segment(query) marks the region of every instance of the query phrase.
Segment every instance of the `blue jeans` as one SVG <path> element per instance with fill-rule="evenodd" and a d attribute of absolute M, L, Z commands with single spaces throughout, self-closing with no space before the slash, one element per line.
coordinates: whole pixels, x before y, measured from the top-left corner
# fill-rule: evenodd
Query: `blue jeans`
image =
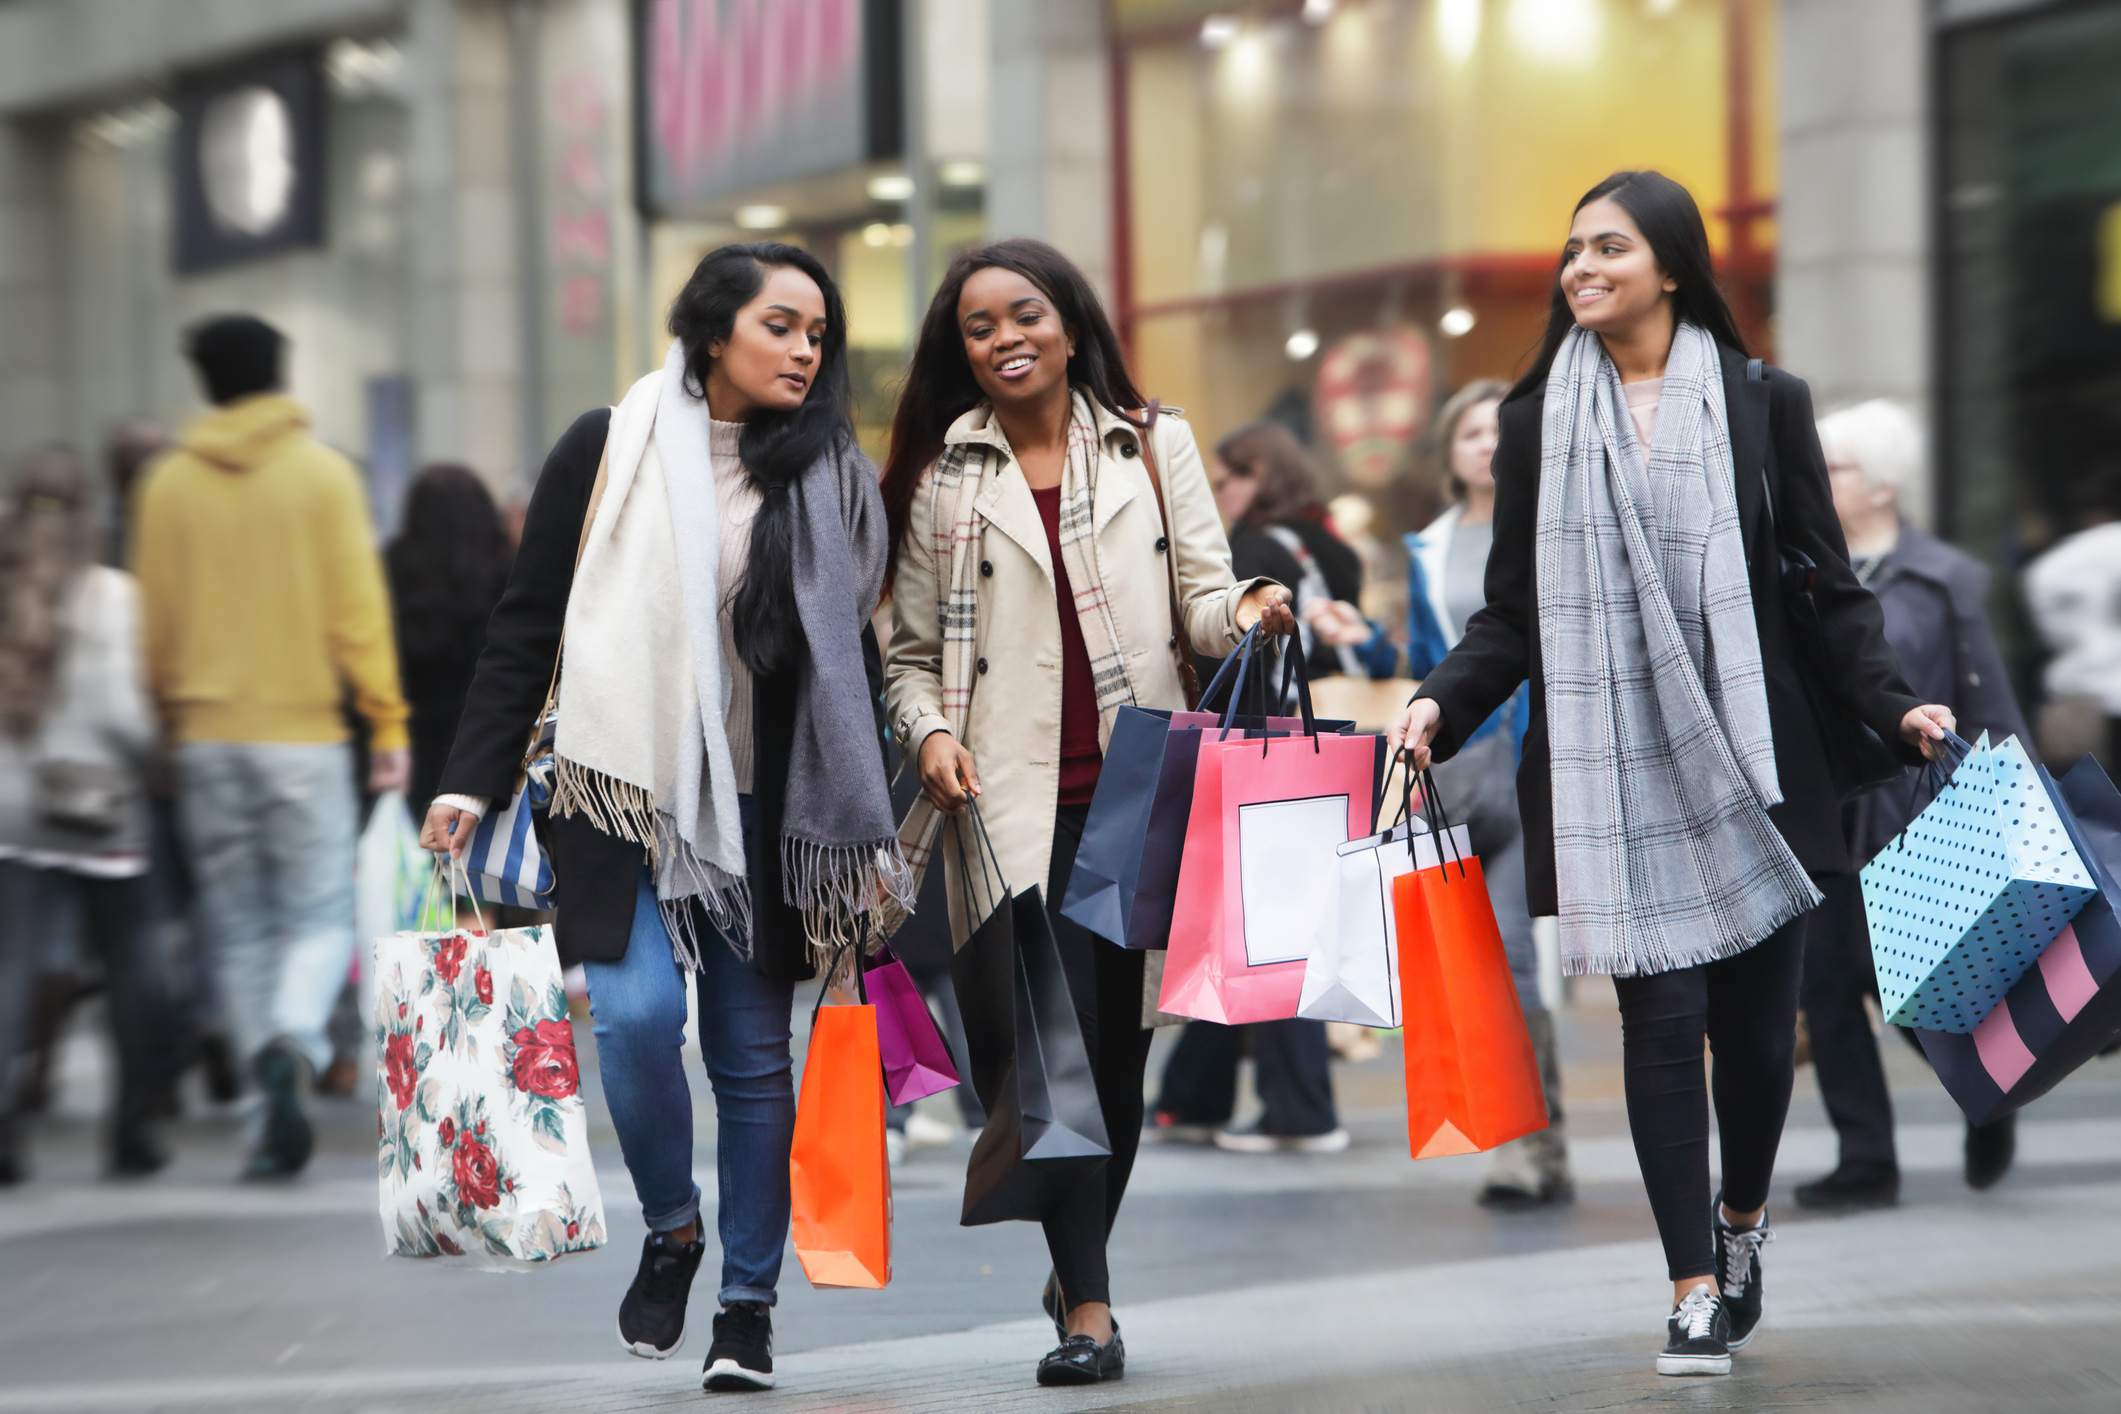
<path fill-rule="evenodd" d="M 717 1113 L 718 1231 L 723 1253 L 720 1301 L 773 1304 L 790 1222 L 789 1158 L 795 1119 L 790 1023 L 794 986 L 764 979 L 711 928 L 701 940 L 702 970 L 695 978 L 700 1039 Z M 585 962 L 604 1095 L 650 1231 L 682 1229 L 699 1217 L 701 1192 L 693 1179 L 693 1109 L 680 1051 L 686 1017 L 685 980 L 644 868 L 626 955 L 616 962 Z"/>
<path fill-rule="evenodd" d="M 178 753 L 182 823 L 193 866 L 199 916 L 212 949 L 224 1015 L 240 1057 L 247 1063 L 274 1040 L 292 1042 L 321 1073 L 332 1058 L 326 1023 L 347 979 L 355 945 L 353 873 L 357 816 L 351 749 L 347 744 L 189 742 Z"/>

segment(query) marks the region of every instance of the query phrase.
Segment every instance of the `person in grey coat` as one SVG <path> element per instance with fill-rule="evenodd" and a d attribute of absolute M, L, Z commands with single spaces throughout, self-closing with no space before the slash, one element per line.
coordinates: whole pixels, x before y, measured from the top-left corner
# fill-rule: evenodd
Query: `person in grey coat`
<path fill-rule="evenodd" d="M 1985 612 L 1990 573 L 1979 561 L 1902 520 L 1899 492 L 1922 467 L 1922 436 L 1913 416 L 1894 402 L 1874 400 L 1830 414 L 1818 422 L 1837 513 L 1842 523 L 1855 570 L 1884 608 L 1885 634 L 1913 691 L 1924 700 L 1949 705 L 1965 738 L 2016 736 L 2029 746 L 2031 737 L 2012 693 Z M 1840 1143 L 1837 1169 L 1794 1190 L 1800 1206 L 1826 1209 L 1888 1206 L 1898 1201 L 1899 1180 L 1890 1097 L 1864 998 L 1877 993 L 1875 972 L 1858 877 L 1853 872 L 1821 885 L 1826 899 L 1811 917 L 1800 993 L 1820 1089 Z M 1929 802 L 1918 772 L 1912 772 L 1843 808 L 1850 857 L 1859 864 L 1875 856 Z M 1968 1130 L 1965 1153 L 1965 1180 L 1977 1189 L 1992 1186 L 2009 1167 L 2014 1149 L 2014 1115 Z"/>
<path fill-rule="evenodd" d="M 54 445 L 30 452 L 16 468 L 10 512 L 0 523 L 0 1078 L 19 1050 L 32 972 L 46 941 L 76 905 L 108 980 L 108 1005 L 119 1062 L 119 1095 L 109 1154 L 113 1173 L 150 1174 L 167 1162 L 157 1131 L 170 1083 L 164 974 L 149 896 L 149 864 L 143 783 L 157 741 L 140 660 L 137 593 L 131 576 L 95 563 L 98 534 L 85 467 L 72 451 Z M 20 1181 L 28 1171 L 14 1086 L 0 1084 L 0 1187 Z"/>

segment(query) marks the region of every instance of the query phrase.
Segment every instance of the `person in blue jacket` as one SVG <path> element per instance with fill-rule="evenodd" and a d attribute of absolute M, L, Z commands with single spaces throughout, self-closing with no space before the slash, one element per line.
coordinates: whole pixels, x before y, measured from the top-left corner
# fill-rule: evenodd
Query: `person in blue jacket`
<path fill-rule="evenodd" d="M 1527 906 L 1523 839 L 1515 782 L 1527 717 L 1527 688 L 1523 687 L 1478 729 L 1457 756 L 1432 768 L 1439 793 L 1453 823 L 1465 823 L 1481 863 L 1543 1080 L 1550 1125 L 1496 1149 L 1478 1198 L 1484 1206 L 1518 1210 L 1569 1201 L 1574 1195 L 1567 1157 L 1554 1020 L 1540 999 L 1533 925 Z M 1469 618 L 1485 605 L 1484 573 L 1493 538 L 1494 480 L 1489 466 L 1498 438 L 1497 412 L 1509 385 L 1485 378 L 1468 384 L 1447 401 L 1439 414 L 1437 436 L 1454 502 L 1422 531 L 1408 535 L 1408 656 L 1412 677 L 1425 677 L 1457 642 Z"/>

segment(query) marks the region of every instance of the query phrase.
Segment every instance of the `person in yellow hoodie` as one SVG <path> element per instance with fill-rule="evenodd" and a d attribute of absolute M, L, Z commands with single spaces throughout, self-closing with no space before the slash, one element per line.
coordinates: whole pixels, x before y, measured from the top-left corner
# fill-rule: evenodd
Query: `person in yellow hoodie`
<path fill-rule="evenodd" d="M 266 1101 L 263 1126 L 244 1176 L 266 1179 L 299 1173 L 314 1146 L 303 1094 L 332 1053 L 324 1030 L 354 949 L 353 873 L 358 807 L 343 703 L 348 696 L 371 728 L 371 790 L 403 790 L 408 768 L 407 707 L 400 691 L 387 593 L 359 475 L 350 462 L 309 436 L 306 410 L 280 390 L 285 338 L 268 324 L 247 316 L 224 316 L 194 326 L 186 347 L 216 408 L 186 428 L 176 450 L 148 470 L 137 493 L 133 555 L 143 603 L 148 678 L 174 758 L 181 816 L 230 1030 Z"/>

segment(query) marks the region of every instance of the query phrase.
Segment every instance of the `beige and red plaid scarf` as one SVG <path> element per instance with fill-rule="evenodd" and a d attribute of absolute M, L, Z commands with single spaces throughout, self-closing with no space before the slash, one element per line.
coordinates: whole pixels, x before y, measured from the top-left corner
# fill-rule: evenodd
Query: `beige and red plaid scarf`
<path fill-rule="evenodd" d="M 938 620 L 942 641 L 942 709 L 953 734 L 971 750 L 978 747 L 964 740 L 977 671 L 980 544 L 985 524 L 976 504 L 989 479 L 1003 474 L 1015 461 L 1003 448 L 986 443 L 962 443 L 948 448 L 938 461 L 924 492 L 930 498 L 931 552 L 935 564 L 949 566 L 948 575 L 936 578 Z M 1112 709 L 1136 701 L 1098 560 L 1094 531 L 1094 503 L 1101 446 L 1095 415 L 1086 396 L 1078 389 L 1072 395 L 1063 477 L 1058 536 L 1092 671 L 1103 738 Z M 943 816 L 923 795 L 917 797 L 899 831 L 901 850 L 917 876 L 909 895 L 917 893 Z"/>

